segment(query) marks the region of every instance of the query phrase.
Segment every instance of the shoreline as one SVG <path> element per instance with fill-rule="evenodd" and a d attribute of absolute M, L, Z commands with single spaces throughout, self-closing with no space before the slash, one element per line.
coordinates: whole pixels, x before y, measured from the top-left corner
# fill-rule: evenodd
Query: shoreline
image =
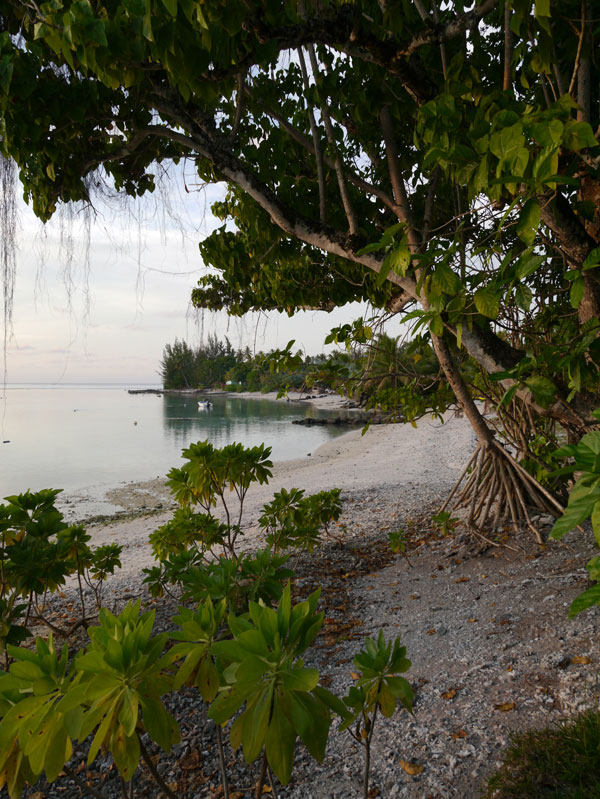
<path fill-rule="evenodd" d="M 59 495 L 57 505 L 69 523 L 107 523 L 111 520 L 126 520 L 138 515 L 145 516 L 156 515 L 171 502 L 170 494 L 164 486 L 165 475 L 154 478 L 134 479 L 113 483 L 106 481 L 67 490 Z M 299 392 L 289 392 L 289 401 L 314 408 L 328 415 L 338 412 L 343 424 L 345 415 L 349 420 L 348 431 L 354 430 L 362 421 L 363 410 L 347 406 L 348 400 L 336 393 L 309 396 Z M 203 391 L 195 389 L 124 389 L 128 394 L 149 394 L 159 396 L 163 394 L 178 396 L 208 396 L 213 395 L 254 400 L 266 400 L 270 402 L 287 402 L 288 397 L 277 397 L 277 392 L 230 392 L 217 389 Z M 356 414 L 357 420 L 352 419 Z"/>
<path fill-rule="evenodd" d="M 348 498 L 356 491 L 436 492 L 451 487 L 475 447 L 475 438 L 467 420 L 449 413 L 444 425 L 426 416 L 415 429 L 409 423 L 372 426 L 363 436 L 362 429 L 355 429 L 329 440 L 307 456 L 294 460 L 273 462 L 273 475 L 268 484 L 252 486 L 244 504 L 246 533 L 244 539 L 249 548 L 255 545 L 258 533 L 257 522 L 263 505 L 272 499 L 273 493 L 282 489 L 301 488 L 308 494 L 335 487 L 341 488 L 343 497 Z M 148 534 L 169 519 L 176 507 L 162 477 L 147 481 L 132 482 L 107 491 L 106 496 L 109 502 L 122 508 L 118 514 L 95 517 L 86 521 L 94 545 L 124 541 L 123 566 L 129 574 L 152 564 L 152 554 L 147 541 Z"/>
<path fill-rule="evenodd" d="M 262 544 L 255 522 L 261 505 L 280 487 L 302 487 L 309 493 L 337 486 L 342 489 L 343 514 L 321 547 L 300 559 L 293 585 L 298 599 L 321 587 L 327 623 L 307 657 L 333 691 L 341 696 L 352 685 L 352 660 L 367 636 L 376 637 L 382 629 L 387 641 L 399 636 L 413 665 L 406 675 L 415 691 L 414 718 L 400 711 L 377 727 L 372 750 L 374 795 L 396 799 L 422 799 L 427 795 L 447 799 L 480 799 L 483 781 L 495 768 L 513 731 L 544 726 L 597 704 L 597 664 L 599 660 L 600 607 L 569 621 L 568 606 L 586 583 L 585 562 L 597 552 L 591 533 L 572 532 L 563 542 L 549 542 L 541 548 L 530 533 L 506 534 L 512 548 L 493 547 L 482 553 L 461 546 L 460 537 L 438 535 L 430 520 L 462 470 L 476 442 L 466 419 L 449 415 L 444 426 L 425 418 L 416 430 L 408 424 L 371 427 L 364 436 L 356 430 L 320 446 L 310 457 L 275 464 L 270 484 L 249 489 L 244 540 L 249 549 Z M 147 535 L 170 516 L 169 508 L 154 514 L 89 526 L 93 545 L 115 542 L 124 544 L 123 567 L 105 586 L 105 605 L 115 611 L 137 596 L 157 613 L 157 628 L 171 629 L 178 602 L 169 598 L 150 599 L 141 583 L 141 569 L 153 563 Z M 204 795 L 218 790 L 214 729 L 206 719 L 206 705 L 190 691 L 169 698 L 182 726 L 182 744 L 160 759 L 164 769 L 180 775 L 184 795 Z M 327 799 L 359 795 L 362 753 L 334 728 L 323 764 L 317 763 L 299 747 L 291 786 L 279 789 L 281 799 Z M 184 782 L 196 774 L 179 771 L 179 760 L 203 752 L 198 786 Z M 409 543 L 408 558 L 390 553 L 388 535 L 397 531 L 406 532 Z M 234 785 L 248 785 L 251 770 L 234 756 Z M 77 799 L 77 787 L 59 793 L 48 789 L 46 799 Z M 66 586 L 56 612 L 75 598 L 75 583 Z M 102 795 L 116 798 L 118 788 L 108 790 L 108 779 Z M 147 797 L 154 799 L 158 794 L 148 786 Z M 143 490 L 143 484 L 132 484 L 131 492 Z M 407 772 L 406 763 L 420 767 Z"/>

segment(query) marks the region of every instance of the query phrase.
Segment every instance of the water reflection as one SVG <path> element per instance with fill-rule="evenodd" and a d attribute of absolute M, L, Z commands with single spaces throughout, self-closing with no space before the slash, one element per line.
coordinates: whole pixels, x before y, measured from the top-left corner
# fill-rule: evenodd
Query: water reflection
<path fill-rule="evenodd" d="M 290 424 L 293 420 L 309 416 L 324 416 L 329 415 L 313 408 L 295 403 L 276 402 L 258 399 L 244 399 L 233 396 L 210 396 L 213 407 L 207 410 L 198 409 L 198 398 L 185 396 L 163 395 L 163 416 L 165 435 L 181 448 L 187 447 L 191 442 L 208 439 L 217 447 L 237 440 L 249 447 L 264 442 L 273 448 L 273 458 L 277 460 L 302 457 L 332 436 L 345 431 L 332 428 L 306 428 Z"/>

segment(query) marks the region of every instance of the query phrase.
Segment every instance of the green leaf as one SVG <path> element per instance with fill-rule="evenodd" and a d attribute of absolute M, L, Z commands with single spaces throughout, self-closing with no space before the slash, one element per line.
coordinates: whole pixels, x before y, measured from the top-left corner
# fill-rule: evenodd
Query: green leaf
<path fill-rule="evenodd" d="M 591 513 L 594 506 L 599 499 L 599 491 L 590 496 L 586 496 L 574 502 L 570 500 L 563 515 L 556 520 L 550 534 L 550 538 L 555 539 L 560 539 L 566 534 L 583 522 Z"/>
<path fill-rule="evenodd" d="M 515 287 L 515 301 L 517 305 L 521 310 L 526 311 L 530 309 L 533 298 L 533 292 L 526 284 L 518 283 Z"/>
<path fill-rule="evenodd" d="M 591 580 L 600 581 L 600 556 L 596 556 L 588 561 L 586 568 L 589 574 Z"/>
<path fill-rule="evenodd" d="M 535 401 L 545 408 L 549 407 L 555 400 L 557 393 L 556 385 L 548 378 L 539 375 L 535 375 L 526 379 L 525 384 L 532 392 Z"/>
<path fill-rule="evenodd" d="M 533 255 L 531 251 L 525 252 L 517 262 L 516 277 L 520 280 L 522 280 L 539 269 L 539 268 L 546 260 L 546 256 L 541 255 Z"/>
<path fill-rule="evenodd" d="M 430 329 L 433 334 L 439 337 L 443 336 L 444 332 L 444 326 L 442 318 L 439 314 L 432 314 L 430 322 Z"/>
<path fill-rule="evenodd" d="M 389 257 L 392 269 L 398 274 L 403 277 L 405 276 L 411 262 L 411 256 L 406 237 L 404 237 L 400 245 L 393 250 Z"/>
<path fill-rule="evenodd" d="M 535 17 L 551 17 L 550 4 L 550 0 L 535 0 Z"/>
<path fill-rule="evenodd" d="M 459 276 L 455 274 L 448 264 L 444 263 L 440 263 L 436 267 L 432 278 L 445 293 L 453 295 L 461 291 L 462 284 Z"/>
<path fill-rule="evenodd" d="M 586 271 L 594 268 L 600 264 L 600 247 L 599 247 L 592 250 L 585 259 L 582 266 L 582 271 Z"/>
<path fill-rule="evenodd" d="M 576 597 L 571 604 L 568 615 L 571 618 L 592 606 L 600 604 L 600 583 L 589 588 L 581 594 Z"/>
<path fill-rule="evenodd" d="M 531 198 L 526 202 L 521 211 L 516 229 L 517 234 L 522 241 L 530 248 L 534 243 L 540 221 L 540 204 L 536 198 Z"/>
<path fill-rule="evenodd" d="M 290 722 L 284 714 L 277 700 L 274 704 L 272 717 L 265 740 L 267 758 L 271 768 L 283 785 L 288 785 L 292 772 L 295 748 L 296 734 Z"/>
<path fill-rule="evenodd" d="M 144 727 L 150 738 L 158 744 L 164 751 L 168 751 L 171 747 L 179 742 L 180 738 L 179 726 L 177 721 L 165 708 L 160 699 L 152 697 L 144 697 L 142 701 L 142 711 Z"/>
<path fill-rule="evenodd" d="M 175 18 L 177 15 L 177 0 L 162 0 L 165 7 L 170 15 Z"/>
<path fill-rule="evenodd" d="M 582 275 L 578 274 L 571 282 L 570 293 L 569 297 L 571 306 L 576 309 L 578 308 L 585 294 L 585 282 Z"/>
<path fill-rule="evenodd" d="M 111 738 L 110 745 L 110 750 L 112 754 L 118 770 L 123 779 L 127 781 L 131 779 L 138 765 L 140 758 L 140 748 L 138 739 L 136 734 L 129 736 L 125 733 L 123 725 L 119 724 L 115 729 Z"/>
<path fill-rule="evenodd" d="M 309 692 L 314 689 L 318 682 L 319 674 L 316 669 L 300 668 L 296 668 L 283 674 L 282 683 L 284 687 L 287 691 L 300 691 Z"/>
<path fill-rule="evenodd" d="M 246 762 L 250 763 L 257 759 L 263 748 L 272 710 L 273 684 L 260 687 L 259 691 L 249 700 L 244 714 L 244 721 L 242 731 L 242 746 Z"/>
<path fill-rule="evenodd" d="M 474 299 L 476 307 L 479 313 L 489 318 L 494 319 L 498 316 L 500 308 L 500 296 L 498 292 L 489 287 L 485 286 L 477 289 L 474 295 Z"/>
<path fill-rule="evenodd" d="M 566 123 L 563 135 L 563 145 L 567 148 L 574 151 L 578 151 L 585 148 L 593 148 L 599 145 L 594 136 L 593 129 L 589 123 L 581 121 L 570 120 Z"/>

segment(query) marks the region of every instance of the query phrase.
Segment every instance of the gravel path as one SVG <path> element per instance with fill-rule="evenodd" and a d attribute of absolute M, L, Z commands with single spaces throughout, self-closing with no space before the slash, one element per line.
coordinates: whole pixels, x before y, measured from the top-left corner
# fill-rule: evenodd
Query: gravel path
<path fill-rule="evenodd" d="M 472 450 L 473 438 L 463 419 L 452 418 L 445 426 L 425 421 L 416 431 L 409 426 L 372 427 L 364 438 L 356 431 L 326 445 L 307 460 L 278 466 L 269 489 L 248 507 L 251 522 L 262 503 L 281 485 L 317 490 L 338 485 L 343 489 L 344 513 L 334 534 L 317 553 L 300 561 L 294 586 L 298 598 L 321 585 L 326 618 L 324 628 L 309 657 L 330 689 L 342 696 L 351 684 L 352 659 L 366 637 L 383 629 L 387 639 L 400 636 L 413 665 L 406 675 L 416 691 L 414 717 L 400 711 L 390 720 L 382 720 L 373 739 L 371 795 L 407 799 L 480 798 L 486 775 L 493 771 L 512 731 L 546 724 L 597 704 L 599 608 L 568 621 L 568 604 L 587 584 L 586 561 L 594 553 L 591 534 L 572 533 L 565 542 L 538 547 L 530 535 L 506 538 L 510 547 L 492 547 L 480 555 L 466 556 L 459 540 L 436 535 L 430 520 Z M 182 742 L 167 756 L 161 755 L 160 770 L 179 796 L 200 799 L 221 796 L 213 724 L 207 721 L 202 703 L 192 691 L 185 690 L 168 699 L 182 726 Z M 291 785 L 277 788 L 281 799 L 337 799 L 361 796 L 362 753 L 349 736 L 333 730 L 323 764 L 318 764 L 299 746 Z M 119 540 L 127 544 L 125 568 L 110 586 L 110 602 L 118 607 L 140 591 L 135 575 L 149 559 L 144 538 L 164 517 L 160 514 L 91 528 L 96 541 Z M 232 798 L 241 799 L 255 778 L 256 768 L 230 753 Z M 106 799 L 119 795 L 120 787 L 108 760 L 95 763 L 91 782 Z M 81 795 L 79 788 L 65 777 L 52 786 L 38 784 L 28 795 L 37 799 L 73 799 Z M 387 536 L 402 528 L 411 542 L 409 559 L 390 553 Z M 175 606 L 170 602 L 146 600 L 157 609 L 157 625 L 168 628 Z M 136 797 L 157 796 L 142 770 L 138 778 Z M 130 495 L 147 490 L 147 508 L 166 499 L 139 485 L 130 488 Z M 248 546 L 256 542 L 256 530 L 247 531 Z"/>

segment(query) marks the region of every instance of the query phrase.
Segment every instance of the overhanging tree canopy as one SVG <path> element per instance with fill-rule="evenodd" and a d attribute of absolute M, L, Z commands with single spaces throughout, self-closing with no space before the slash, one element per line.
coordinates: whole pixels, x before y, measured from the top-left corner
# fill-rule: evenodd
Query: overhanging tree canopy
<path fill-rule="evenodd" d="M 362 298 L 398 314 L 418 307 L 443 367 L 482 444 L 483 482 L 493 442 L 454 363 L 453 350 L 461 348 L 516 402 L 525 403 L 534 414 L 563 424 L 574 439 L 597 423 L 590 412 L 598 403 L 600 287 L 600 149 L 597 142 L 600 75 L 594 48 L 600 26 L 595 4 L 586 0 L 492 0 L 440 3 L 435 0 L 269 0 L 156 0 L 13 2 L 0 1 L 0 101 L 2 151 L 17 162 L 25 191 L 39 217 L 49 218 L 60 201 L 88 199 L 92 175 L 102 167 L 118 187 L 135 196 L 153 188 L 152 164 L 169 159 L 192 158 L 203 181 L 227 181 L 228 197 L 214 209 L 224 225 L 201 244 L 202 256 L 219 274 L 206 277 L 194 294 L 196 304 L 240 313 L 253 308 L 325 308 Z M 497 478 L 510 494 L 512 473 Z"/>

